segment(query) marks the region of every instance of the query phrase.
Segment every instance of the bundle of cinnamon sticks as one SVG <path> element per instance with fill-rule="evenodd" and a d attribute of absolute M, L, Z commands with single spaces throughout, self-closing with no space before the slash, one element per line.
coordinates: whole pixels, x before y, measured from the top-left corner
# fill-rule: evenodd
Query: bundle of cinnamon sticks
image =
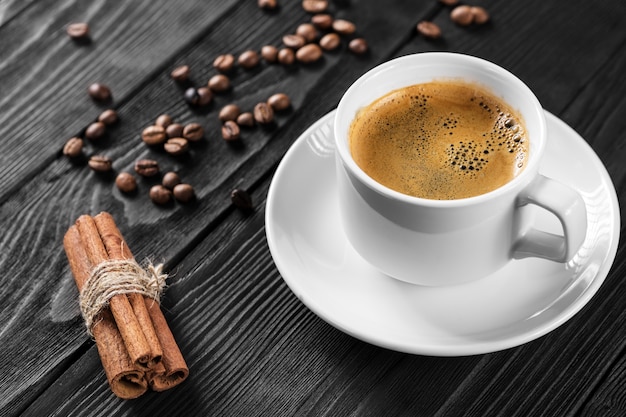
<path fill-rule="evenodd" d="M 160 307 L 158 300 L 136 292 L 131 291 L 127 293 L 119 293 L 108 299 L 108 305 L 97 313 L 89 329 L 94 338 L 111 390 L 119 397 L 125 399 L 137 398 L 150 388 L 155 391 L 162 391 L 178 385 L 187 378 L 189 371 Z M 134 263 L 134 257 L 110 214 L 103 212 L 93 217 L 86 215 L 81 216 L 66 232 L 63 243 L 76 284 L 81 295 L 87 282 L 99 266 L 109 264 L 113 261 L 129 261 Z"/>

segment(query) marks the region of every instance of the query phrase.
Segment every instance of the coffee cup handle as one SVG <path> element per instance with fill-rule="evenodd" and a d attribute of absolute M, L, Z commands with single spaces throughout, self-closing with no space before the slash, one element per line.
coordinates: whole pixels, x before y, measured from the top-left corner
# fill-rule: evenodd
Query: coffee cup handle
<path fill-rule="evenodd" d="M 518 196 L 517 207 L 522 207 L 528 204 L 533 204 L 547 210 L 555 215 L 561 223 L 563 228 L 563 236 L 542 231 L 534 228 L 521 232 L 513 248 L 513 257 L 517 259 L 529 257 L 538 257 L 553 260 L 559 262 L 567 262 L 573 258 L 583 244 L 586 235 L 587 215 L 586 206 L 581 195 L 571 188 L 557 181 L 539 174 Z"/>

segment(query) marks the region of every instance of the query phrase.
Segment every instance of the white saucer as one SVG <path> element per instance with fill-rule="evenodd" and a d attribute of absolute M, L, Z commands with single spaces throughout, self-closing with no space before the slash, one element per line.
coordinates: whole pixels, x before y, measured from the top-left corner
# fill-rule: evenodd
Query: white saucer
<path fill-rule="evenodd" d="M 479 354 L 510 348 L 538 338 L 561 325 L 581 309 L 596 292 L 606 277 L 616 255 L 620 226 L 619 210 L 616 192 L 606 169 L 591 148 L 576 132 L 555 116 L 546 113 L 550 140 L 541 172 L 578 189 L 586 201 L 589 220 L 585 243 L 572 262 L 566 265 L 539 259 L 514 260 L 498 272 L 477 281 L 457 286 L 431 288 L 412 285 L 390 278 L 376 271 L 359 256 L 345 239 L 338 217 L 332 127 L 334 111 L 313 125 L 296 141 L 280 163 L 270 186 L 266 208 L 266 232 L 270 250 L 278 269 L 288 286 L 305 305 L 328 323 L 357 338 L 375 345 L 407 353 L 441 356 L 457 356 Z M 538 217 L 539 228 L 553 229 L 554 219 Z"/>

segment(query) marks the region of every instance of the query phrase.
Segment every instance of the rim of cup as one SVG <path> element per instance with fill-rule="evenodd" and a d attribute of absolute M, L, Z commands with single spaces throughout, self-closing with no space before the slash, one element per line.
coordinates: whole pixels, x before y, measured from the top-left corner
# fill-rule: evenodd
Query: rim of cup
<path fill-rule="evenodd" d="M 530 182 L 537 171 L 547 138 L 547 129 L 544 111 L 538 99 L 526 84 L 508 70 L 484 59 L 470 55 L 450 52 L 423 52 L 395 58 L 371 69 L 359 77 L 344 93 L 338 105 L 333 128 L 337 151 L 343 164 L 364 184 L 381 195 L 412 204 L 436 207 L 454 207 L 478 204 L 496 198 Z M 350 101 L 357 91 L 363 88 L 374 78 L 385 72 L 392 71 L 397 67 L 458 67 L 463 65 L 473 70 L 467 72 L 479 72 L 486 75 L 486 78 L 494 78 L 506 82 L 507 88 L 514 88 L 528 100 L 527 111 L 521 111 L 518 103 L 512 103 L 503 98 L 489 84 L 464 76 L 453 77 L 482 85 L 520 113 L 528 130 L 531 116 L 536 124 L 533 136 L 529 138 L 530 146 L 527 166 L 515 178 L 496 189 L 480 195 L 458 199 L 438 200 L 416 197 L 396 191 L 374 180 L 358 166 L 352 157 L 348 144 L 348 130 L 356 113 L 346 114 L 347 109 L 354 106 Z M 434 75 L 423 80 L 390 88 L 355 110 L 365 107 L 378 98 L 398 88 L 430 81 L 453 78 Z M 347 123 L 338 118 L 350 118 Z"/>

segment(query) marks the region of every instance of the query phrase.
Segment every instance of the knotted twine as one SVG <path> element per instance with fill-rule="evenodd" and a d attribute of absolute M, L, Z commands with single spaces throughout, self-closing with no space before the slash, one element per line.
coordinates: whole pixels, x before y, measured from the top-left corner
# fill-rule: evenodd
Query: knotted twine
<path fill-rule="evenodd" d="M 95 319 L 98 315 L 108 304 L 110 299 L 117 295 L 135 293 L 150 297 L 158 303 L 165 285 L 167 274 L 162 272 L 163 264 L 155 265 L 149 262 L 144 270 L 134 259 L 127 260 L 108 260 L 101 263 L 94 268 L 81 290 L 79 299 L 81 312 L 88 332 L 92 336 L 91 329 Z"/>

